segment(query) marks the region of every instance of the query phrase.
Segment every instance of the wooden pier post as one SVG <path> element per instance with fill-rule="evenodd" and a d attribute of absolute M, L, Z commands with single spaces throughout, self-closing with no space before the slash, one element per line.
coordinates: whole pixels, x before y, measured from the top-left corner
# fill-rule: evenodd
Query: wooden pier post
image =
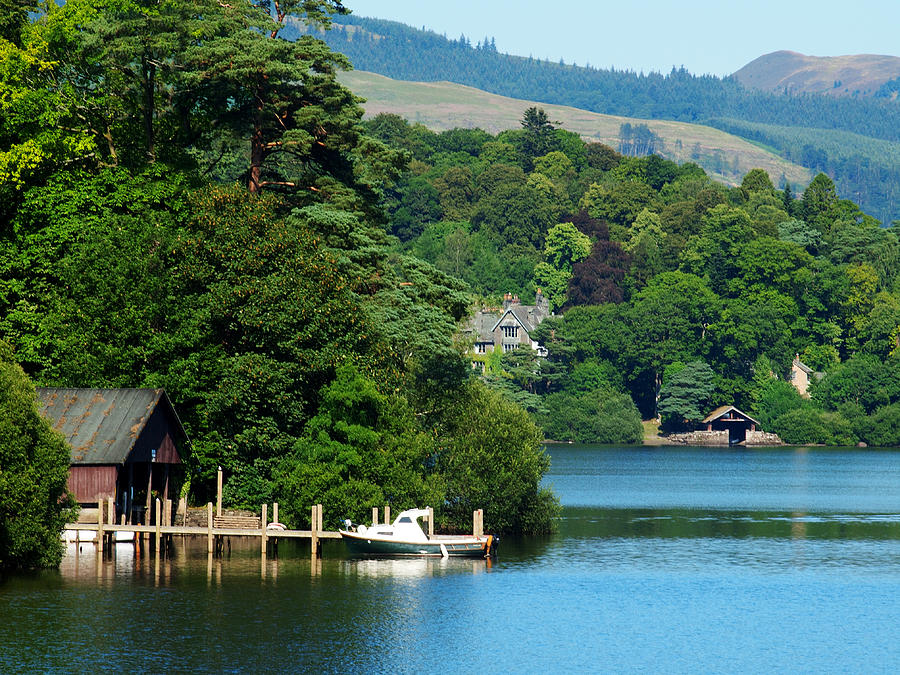
<path fill-rule="evenodd" d="M 312 558 L 316 558 L 318 554 L 318 538 L 319 506 L 314 504 L 311 508 L 311 554 Z"/>
<path fill-rule="evenodd" d="M 428 513 L 428 536 L 433 538 L 434 534 L 434 511 L 433 507 L 427 507 Z"/>
<path fill-rule="evenodd" d="M 320 532 L 324 531 L 323 520 L 323 508 L 322 504 L 317 504 L 317 531 Z"/>
<path fill-rule="evenodd" d="M 223 482 L 223 476 L 222 467 L 219 465 L 217 475 L 217 493 L 216 516 L 221 518 L 222 514 L 222 504 Z"/>
<path fill-rule="evenodd" d="M 114 499 L 110 496 L 107 500 L 107 512 L 106 519 L 108 525 L 115 525 L 115 514 Z M 113 548 L 110 550 L 114 551 L 114 539 L 115 535 L 111 530 L 110 533 L 107 535 L 108 539 L 107 543 Z"/>
<path fill-rule="evenodd" d="M 272 523 L 281 523 L 278 519 L 279 509 L 279 504 L 275 501 L 273 504 L 273 508 Z M 278 544 L 279 540 L 277 537 L 273 539 L 272 547 L 274 556 L 277 560 L 278 550 Z"/>
<path fill-rule="evenodd" d="M 267 551 L 267 511 L 268 505 L 264 503 L 262 506 L 261 531 L 261 553 L 264 559 Z"/>
<path fill-rule="evenodd" d="M 214 550 L 213 519 L 213 509 L 212 502 L 208 502 L 207 507 L 208 540 L 208 552 L 211 556 Z"/>
<path fill-rule="evenodd" d="M 161 523 L 162 517 L 161 500 L 156 497 L 155 504 L 156 508 L 155 529 L 155 534 L 156 556 L 159 556 L 161 544 Z"/>
<path fill-rule="evenodd" d="M 372 525 L 373 527 L 378 525 L 378 515 L 379 511 L 378 507 L 372 507 Z"/>
<path fill-rule="evenodd" d="M 483 536 L 483 509 L 479 509 L 473 512 L 473 534 L 476 536 Z"/>
<path fill-rule="evenodd" d="M 98 524 L 96 540 L 97 551 L 102 554 L 103 550 L 103 527 L 104 523 L 103 516 L 103 501 L 101 498 L 98 502 Z"/>
<path fill-rule="evenodd" d="M 384 508 L 384 524 L 389 524 L 391 523 L 390 512 L 390 507 L 391 506 L 387 505 Z"/>

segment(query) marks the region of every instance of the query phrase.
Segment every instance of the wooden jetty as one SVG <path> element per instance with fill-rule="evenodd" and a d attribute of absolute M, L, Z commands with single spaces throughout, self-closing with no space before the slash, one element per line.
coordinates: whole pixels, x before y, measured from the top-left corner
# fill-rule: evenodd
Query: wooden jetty
<path fill-rule="evenodd" d="M 208 539 L 208 553 L 222 553 L 228 537 L 259 537 L 261 554 L 266 557 L 269 540 L 272 540 L 274 551 L 277 555 L 277 544 L 280 539 L 309 539 L 312 558 L 318 558 L 321 554 L 321 542 L 326 539 L 343 539 L 338 531 L 324 531 L 322 504 L 312 505 L 310 511 L 311 530 L 286 530 L 278 521 L 278 503 L 272 504 L 270 521 L 268 504 L 262 504 L 260 516 L 236 515 L 224 515 L 222 509 L 223 478 L 221 466 L 217 477 L 217 494 L 215 515 L 212 502 L 207 503 L 207 527 L 199 526 L 177 525 L 173 523 L 173 504 L 171 499 L 162 500 L 157 498 L 153 515 L 154 523 L 145 525 L 127 524 L 123 514 L 121 523 L 115 524 L 115 504 L 112 497 L 98 502 L 98 515 L 96 523 L 83 522 L 67 524 L 64 530 L 78 532 L 92 532 L 98 552 L 102 553 L 105 546 L 112 546 L 118 532 L 133 533 L 135 544 L 139 539 L 155 541 L 155 550 L 158 557 L 165 541 L 170 541 L 172 536 L 202 536 Z M 473 534 L 483 535 L 483 509 L 473 512 Z M 433 508 L 427 507 L 429 511 L 427 518 L 429 537 L 434 534 Z M 379 507 L 372 507 L 372 526 L 379 525 Z M 390 524 L 390 505 L 383 508 L 384 524 Z"/>
<path fill-rule="evenodd" d="M 278 539 L 310 539 L 311 554 L 315 559 L 321 555 L 321 542 L 326 539 L 342 539 L 340 532 L 324 530 L 322 504 L 311 506 L 311 530 L 292 530 L 269 526 L 278 522 L 278 503 L 272 505 L 272 521 L 268 520 L 268 504 L 262 504 L 261 516 L 229 516 L 221 514 L 221 502 L 217 506 L 218 515 L 214 515 L 212 502 L 207 503 L 207 527 L 172 524 L 172 501 L 156 499 L 155 522 L 147 525 L 114 524 L 115 512 L 113 500 L 109 498 L 104 509 L 104 501 L 98 502 L 98 516 L 96 524 L 83 522 L 66 524 L 65 531 L 92 532 L 98 551 L 102 553 L 105 546 L 112 546 L 117 532 L 134 533 L 135 540 L 141 538 L 155 540 L 155 550 L 158 557 L 163 546 L 174 535 L 207 537 L 209 554 L 222 553 L 226 537 L 259 537 L 261 554 L 266 556 L 269 540 L 273 540 L 276 553 Z M 483 534 L 483 509 L 473 512 L 473 534 Z M 434 534 L 433 510 L 429 506 L 428 527 L 429 536 Z M 379 525 L 379 508 L 372 507 L 373 525 Z M 384 523 L 390 523 L 390 506 L 384 506 Z"/>

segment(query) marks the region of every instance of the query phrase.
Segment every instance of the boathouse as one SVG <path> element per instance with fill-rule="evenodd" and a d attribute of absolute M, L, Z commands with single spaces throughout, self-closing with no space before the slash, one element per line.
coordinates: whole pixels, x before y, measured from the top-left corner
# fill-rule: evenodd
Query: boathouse
<path fill-rule="evenodd" d="M 723 439 L 729 446 L 744 443 L 748 440 L 748 433 L 756 432 L 760 423 L 734 406 L 721 406 L 710 413 L 702 422 L 707 432 L 723 432 Z"/>
<path fill-rule="evenodd" d="M 95 504 L 99 501 L 114 497 L 117 523 L 124 514 L 127 524 L 141 523 L 154 495 L 165 501 L 182 480 L 181 453 L 187 442 L 187 435 L 164 389 L 116 389 L 36 388 L 40 412 L 66 439 L 71 449 L 71 461 L 68 484 L 69 490 L 80 504 Z"/>
<path fill-rule="evenodd" d="M 771 446 L 784 444 L 776 434 L 760 430 L 759 422 L 734 406 L 729 405 L 720 407 L 711 412 L 699 425 L 698 429 L 684 433 L 671 434 L 667 436 L 668 442 L 692 445 L 731 446 L 737 445 L 758 446 Z"/>

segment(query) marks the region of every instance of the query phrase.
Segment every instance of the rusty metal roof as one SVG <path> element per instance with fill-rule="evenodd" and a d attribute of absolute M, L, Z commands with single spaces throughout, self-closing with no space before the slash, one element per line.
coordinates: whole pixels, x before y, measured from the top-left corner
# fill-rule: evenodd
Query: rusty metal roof
<path fill-rule="evenodd" d="M 119 464 L 124 463 L 155 410 L 161 405 L 176 435 L 184 439 L 188 438 L 164 389 L 95 389 L 73 388 L 36 388 L 41 414 L 49 420 L 55 429 L 63 433 L 72 449 L 72 464 Z"/>

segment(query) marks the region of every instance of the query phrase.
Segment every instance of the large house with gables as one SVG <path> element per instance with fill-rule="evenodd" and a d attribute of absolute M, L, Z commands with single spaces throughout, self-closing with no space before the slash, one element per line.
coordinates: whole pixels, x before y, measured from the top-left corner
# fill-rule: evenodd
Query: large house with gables
<path fill-rule="evenodd" d="M 537 289 L 534 305 L 523 305 L 517 296 L 507 293 L 504 297 L 502 308 L 498 310 L 483 309 L 476 312 L 463 331 L 473 339 L 473 351 L 475 355 L 482 355 L 498 350 L 505 352 L 511 351 L 521 346 L 527 346 L 537 352 L 539 356 L 546 356 L 546 349 L 531 337 L 537 326 L 550 315 L 549 300 Z M 481 366 L 480 361 L 474 360 L 473 366 Z"/>

